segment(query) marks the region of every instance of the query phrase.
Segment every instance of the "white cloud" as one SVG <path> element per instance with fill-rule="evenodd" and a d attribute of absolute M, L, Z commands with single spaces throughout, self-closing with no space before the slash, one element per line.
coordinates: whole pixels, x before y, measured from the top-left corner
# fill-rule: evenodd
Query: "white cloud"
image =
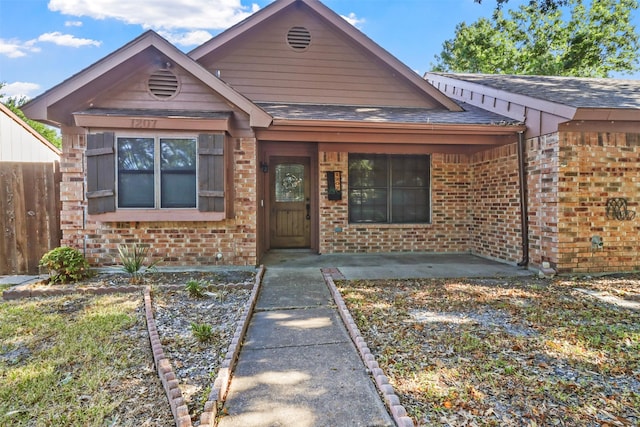
<path fill-rule="evenodd" d="M 214 30 L 225 29 L 240 21 L 259 9 L 258 5 L 254 3 L 251 7 L 243 6 L 240 0 L 182 0 L 178 3 L 174 0 L 139 0 L 133 1 L 111 0 L 50 0 L 48 6 L 49 10 L 72 16 L 84 16 L 96 19 L 113 19 L 157 30 Z"/>
<path fill-rule="evenodd" d="M 76 38 L 75 36 L 68 34 L 63 34 L 59 32 L 52 32 L 50 33 L 45 33 L 38 37 L 38 41 L 43 42 L 49 42 L 53 43 L 57 45 L 71 47 L 94 46 L 98 47 L 103 43 L 95 40 L 80 38 Z"/>
<path fill-rule="evenodd" d="M 14 39 L 0 39 L 0 55 L 4 55 L 10 58 L 17 58 L 26 56 L 28 53 L 32 53 L 39 52 L 40 48 L 35 45 L 36 40 L 32 40 L 24 42 Z"/>
<path fill-rule="evenodd" d="M 354 12 L 352 12 L 348 14 L 350 15 L 344 16 L 346 15 L 341 15 L 341 17 L 355 27 L 360 29 L 365 22 L 366 22 L 364 18 L 358 18 Z"/>
<path fill-rule="evenodd" d="M 8 98 L 21 98 L 25 97 L 27 98 L 31 98 L 37 94 L 40 90 L 40 85 L 34 83 L 22 82 L 14 82 L 4 85 L 0 90 L 0 92 Z"/>
<path fill-rule="evenodd" d="M 66 26 L 64 27 L 80 27 L 84 24 L 83 23 L 82 21 L 66 21 L 64 25 Z"/>
<path fill-rule="evenodd" d="M 183 32 L 178 32 L 178 33 L 166 31 L 159 31 L 159 34 L 170 42 L 175 45 L 186 46 L 197 46 L 202 44 L 212 38 L 212 34 L 207 31 L 203 30 L 195 30 L 197 31 Z"/>

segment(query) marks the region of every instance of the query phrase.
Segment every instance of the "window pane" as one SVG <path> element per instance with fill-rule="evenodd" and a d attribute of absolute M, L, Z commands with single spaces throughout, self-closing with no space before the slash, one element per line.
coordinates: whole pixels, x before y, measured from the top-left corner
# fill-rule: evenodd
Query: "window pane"
<path fill-rule="evenodd" d="M 145 208 L 154 207 L 154 138 L 118 138 L 118 206 L 129 208 Z"/>
<path fill-rule="evenodd" d="M 392 200 L 392 221 L 395 223 L 415 223 L 428 222 L 429 218 L 428 199 L 428 189 L 394 189 Z"/>
<path fill-rule="evenodd" d="M 387 184 L 387 176 L 386 157 L 382 155 L 349 154 L 349 182 L 351 187 L 360 188 L 385 187 Z"/>
<path fill-rule="evenodd" d="M 391 159 L 391 165 L 392 185 L 395 187 L 423 187 L 428 185 L 429 170 L 428 166 L 428 158 L 424 156 L 393 156 Z"/>
<path fill-rule="evenodd" d="M 384 189 L 349 189 L 349 222 L 387 222 L 387 191 Z"/>
<path fill-rule="evenodd" d="M 161 208 L 188 208 L 196 207 L 196 139 L 172 139 L 160 138 L 161 166 Z"/>
<path fill-rule="evenodd" d="M 275 177 L 275 188 L 276 202 L 301 202 L 305 200 L 304 191 L 304 165 L 300 164 L 280 164 L 276 166 Z"/>

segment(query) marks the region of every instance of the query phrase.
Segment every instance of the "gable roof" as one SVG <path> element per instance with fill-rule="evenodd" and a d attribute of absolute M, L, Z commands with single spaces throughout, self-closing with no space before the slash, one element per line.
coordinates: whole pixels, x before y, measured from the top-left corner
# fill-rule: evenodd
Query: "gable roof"
<path fill-rule="evenodd" d="M 265 127 L 271 123 L 271 117 L 252 102 L 219 79 L 152 30 L 151 29 L 121 48 L 30 101 L 23 106 L 23 112 L 32 119 L 57 125 L 63 123 L 72 123 L 71 114 L 76 111 L 91 108 L 91 100 L 96 97 L 96 91 L 105 91 L 112 82 L 134 73 L 137 68 L 136 58 L 154 53 L 181 67 L 221 96 L 230 103 L 249 115 L 252 126 Z M 105 79 L 105 75 L 111 75 L 112 79 Z M 100 81 L 105 81 L 101 86 Z"/>
<path fill-rule="evenodd" d="M 460 106 L 456 103 L 424 81 L 420 76 L 337 14 L 317 0 L 277 0 L 269 5 L 190 52 L 188 55 L 197 61 L 201 61 L 207 56 L 218 50 L 223 49 L 228 44 L 273 18 L 284 13 L 291 7 L 295 5 L 305 5 L 321 20 L 339 33 L 354 41 L 363 51 L 378 58 L 393 71 L 394 75 L 409 83 L 419 92 L 434 100 L 444 108 L 453 111 L 461 111 Z"/>

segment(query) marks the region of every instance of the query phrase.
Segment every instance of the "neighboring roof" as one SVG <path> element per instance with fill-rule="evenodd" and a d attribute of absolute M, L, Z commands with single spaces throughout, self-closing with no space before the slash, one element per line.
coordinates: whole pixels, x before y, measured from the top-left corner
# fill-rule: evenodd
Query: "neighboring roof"
<path fill-rule="evenodd" d="M 214 51 L 223 47 L 240 36 L 255 28 L 260 24 L 281 13 L 285 13 L 287 8 L 296 3 L 304 4 L 316 13 L 318 17 L 335 29 L 354 41 L 366 51 L 378 58 L 393 70 L 398 77 L 407 80 L 418 90 L 429 96 L 444 107 L 452 111 L 460 111 L 459 106 L 448 97 L 430 85 L 415 72 L 391 54 L 369 38 L 354 26 L 332 10 L 317 0 L 277 0 L 249 17 L 191 51 L 188 55 L 197 61 Z"/>
<path fill-rule="evenodd" d="M 474 74 L 454 73 L 430 73 L 427 75 L 439 75 L 486 86 L 496 89 L 576 108 L 638 109 L 640 109 L 640 80 L 607 79 L 603 78 L 586 78 L 551 76 L 507 75 Z"/>
<path fill-rule="evenodd" d="M 424 108 L 381 107 L 361 106 L 323 105 L 285 103 L 258 103 L 258 105 L 277 120 L 307 120 L 359 122 L 423 124 L 490 125 L 499 125 L 503 126 L 520 125 L 521 122 L 482 109 L 468 104 L 461 104 L 463 111 L 435 110 Z"/>
<path fill-rule="evenodd" d="M 59 157 L 61 155 L 61 151 L 49 141 L 36 131 L 6 106 L 0 102 L 0 112 L 8 117 L 16 126 L 20 128 L 34 140 L 41 144 L 45 150 L 51 152 L 55 156 Z M 12 135 L 11 133 L 3 129 L 0 133 L 6 136 Z"/>
<path fill-rule="evenodd" d="M 166 40 L 150 29 L 131 42 L 109 55 L 35 98 L 23 106 L 24 113 L 33 119 L 58 124 L 59 117 L 52 119 L 49 108 L 59 102 L 76 97 L 66 108 L 71 108 L 70 112 L 64 109 L 61 114 L 65 117 L 72 112 L 85 109 L 90 105 L 89 94 L 95 95 L 90 88 L 93 83 L 105 76 L 106 73 L 113 72 L 150 48 L 154 48 L 169 60 L 181 67 L 239 109 L 248 114 L 252 125 L 259 127 L 268 126 L 271 122 L 271 117 L 242 95 L 226 84 Z M 135 63 L 130 66 L 135 68 Z M 120 73 L 130 72 L 127 70 Z"/>

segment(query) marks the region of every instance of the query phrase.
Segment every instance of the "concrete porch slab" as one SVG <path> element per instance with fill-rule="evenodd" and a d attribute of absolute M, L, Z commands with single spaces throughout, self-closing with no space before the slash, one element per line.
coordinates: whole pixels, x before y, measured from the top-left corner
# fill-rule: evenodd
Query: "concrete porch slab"
<path fill-rule="evenodd" d="M 413 252 L 393 253 L 357 254 L 315 254 L 310 251 L 298 250 L 272 250 L 263 257 L 262 263 L 268 268 L 305 268 L 309 267 L 324 268 L 338 268 L 347 280 L 366 279 L 386 279 L 487 277 L 530 276 L 532 272 L 514 265 L 503 263 L 469 254 L 438 254 Z"/>

